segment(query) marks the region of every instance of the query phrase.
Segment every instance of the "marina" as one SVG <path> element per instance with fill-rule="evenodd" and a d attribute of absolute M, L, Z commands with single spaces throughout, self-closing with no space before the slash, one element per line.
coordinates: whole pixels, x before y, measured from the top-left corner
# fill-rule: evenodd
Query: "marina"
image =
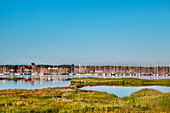
<path fill-rule="evenodd" d="M 115 76 L 113 77 L 122 76 L 127 76 L 129 77 L 134 76 L 132 77 L 139 76 L 150 76 L 155 78 L 164 77 L 164 76 L 169 77 L 170 75 L 170 66 L 119 66 L 115 66 L 115 64 L 111 65 L 95 66 L 82 66 L 78 65 L 78 66 L 73 64 L 71 65 L 37 65 L 34 63 L 29 64 L 31 65 L 0 65 L 0 76 L 6 75 L 9 76 L 9 75 L 18 77 L 22 76 L 26 77 L 25 76 L 33 75 L 31 76 L 38 76 L 57 75 L 66 75 L 85 76 Z"/>
<path fill-rule="evenodd" d="M 17 78 L 24 79 L 26 80 L 31 78 L 34 79 L 39 79 L 44 80 L 42 79 L 47 80 L 70 80 L 73 78 L 90 77 L 99 78 L 132 78 L 147 79 L 170 79 L 170 76 L 131 76 L 127 75 L 123 76 L 121 75 L 115 76 L 111 76 L 95 75 L 42 75 L 44 76 L 40 75 L 0 75 L 0 79 L 7 78 Z"/>

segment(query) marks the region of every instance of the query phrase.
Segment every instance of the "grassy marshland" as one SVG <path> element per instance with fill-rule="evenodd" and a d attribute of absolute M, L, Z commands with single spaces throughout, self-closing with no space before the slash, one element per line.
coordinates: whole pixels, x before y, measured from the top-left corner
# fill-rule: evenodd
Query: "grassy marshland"
<path fill-rule="evenodd" d="M 166 86 L 170 86 L 170 79 L 146 79 L 130 78 L 98 78 L 88 77 L 86 78 L 73 78 L 71 82 L 71 86 L 81 87 L 86 86 L 92 86 L 101 85 L 120 86 L 145 86 L 150 85 L 148 86 L 153 85 Z"/>
<path fill-rule="evenodd" d="M 118 97 L 113 94 L 108 94 L 104 92 L 90 91 L 80 90 L 75 87 L 58 87 L 54 88 L 47 88 L 43 89 L 27 90 L 23 89 L 7 90 L 0 90 L 0 112 L 55 112 L 59 112 L 63 113 L 72 112 L 72 113 L 79 112 L 104 112 L 102 113 L 111 112 L 155 112 L 153 113 L 160 112 L 166 112 L 168 113 L 170 110 L 170 93 L 162 93 L 158 91 L 151 89 L 143 89 L 134 93 L 129 97 L 118 98 Z"/>
<path fill-rule="evenodd" d="M 63 87 L 49 88 L 30 90 L 23 89 L 5 90 L 0 90 L 0 113 L 7 112 L 28 112 L 35 113 L 33 112 L 44 113 L 52 112 L 69 113 L 74 113 L 78 112 L 83 113 L 87 112 L 104 113 L 110 113 L 115 112 L 115 113 L 119 112 L 123 113 L 130 112 L 151 112 L 155 113 L 166 112 L 168 113 L 170 110 L 170 93 L 162 93 L 158 91 L 151 89 L 143 89 L 134 93 L 129 97 L 118 98 L 116 95 L 112 94 L 107 94 L 106 92 L 90 91 L 84 90 L 80 90 L 76 87 L 75 80 L 83 81 L 84 80 L 91 80 L 95 82 L 102 79 L 96 79 L 96 81 L 95 81 L 91 78 L 84 78 L 78 79 L 74 78 L 72 82 L 72 85 L 68 87 Z M 161 80 L 165 82 L 168 82 L 165 80 Z M 103 79 L 103 81 L 107 80 L 108 79 Z"/>

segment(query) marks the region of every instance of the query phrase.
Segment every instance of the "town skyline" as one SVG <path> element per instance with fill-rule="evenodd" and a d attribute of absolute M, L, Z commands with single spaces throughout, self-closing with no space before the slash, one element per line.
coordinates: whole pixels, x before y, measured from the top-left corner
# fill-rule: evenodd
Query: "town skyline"
<path fill-rule="evenodd" d="M 100 75 L 107 76 L 128 76 L 126 75 L 133 76 L 169 76 L 170 74 L 170 66 L 152 66 L 148 67 L 144 66 L 123 66 L 115 65 L 97 66 L 91 66 L 85 65 L 87 66 L 81 66 L 79 65 L 77 66 L 73 64 L 71 65 L 37 65 L 37 64 L 32 62 L 30 65 L 0 65 L 0 75 L 78 75 L 85 76 L 89 75 L 102 76 Z"/>

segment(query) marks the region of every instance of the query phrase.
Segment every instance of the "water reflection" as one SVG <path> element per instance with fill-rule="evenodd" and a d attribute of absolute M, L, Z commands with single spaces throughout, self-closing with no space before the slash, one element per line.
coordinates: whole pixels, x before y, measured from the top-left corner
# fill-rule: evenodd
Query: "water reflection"
<path fill-rule="evenodd" d="M 87 87 L 83 87 L 79 89 L 87 90 L 102 91 L 106 92 L 110 94 L 114 94 L 118 96 L 118 97 L 122 97 L 129 96 L 134 92 L 144 88 L 149 88 L 157 90 L 163 92 L 170 92 L 170 87 L 156 86 L 148 86 L 134 87 L 130 87 L 116 86 L 95 86 L 91 87 L 89 86 L 85 86 Z"/>
<path fill-rule="evenodd" d="M 29 80 L 15 80 L 17 81 L 13 80 L 0 80 L 0 89 L 38 89 L 52 87 L 64 87 L 69 86 L 71 80 L 64 81 L 62 80 L 51 80 L 49 81 L 45 80 L 41 80 L 31 79 Z"/>
<path fill-rule="evenodd" d="M 96 76 L 93 75 L 89 76 L 73 76 L 76 77 L 90 77 L 103 78 L 133 78 L 146 79 L 170 79 L 170 76 L 98 76 L 100 75 Z"/>
<path fill-rule="evenodd" d="M 12 78 L 68 78 L 83 77 L 89 77 L 104 78 L 133 78 L 148 79 L 170 79 L 170 76 L 109 76 L 95 75 L 91 75 L 87 76 L 89 75 L 84 76 L 80 76 L 74 75 L 75 76 L 71 75 L 42 75 L 44 76 L 38 75 L 0 75 L 0 78 L 9 78 L 7 77 Z"/>
<path fill-rule="evenodd" d="M 133 78 L 150 79 L 157 79 L 153 76 L 98 76 L 100 75 L 96 76 L 92 75 L 86 76 L 81 76 L 65 75 L 42 75 L 44 76 L 36 75 L 0 75 L 0 78 L 20 78 L 20 79 L 15 81 L 13 80 L 0 80 L 0 89 L 38 89 L 50 87 L 60 87 L 69 86 L 71 79 L 75 77 L 88 77 L 105 78 Z M 170 79 L 170 77 L 168 76 L 159 76 L 158 79 Z"/>

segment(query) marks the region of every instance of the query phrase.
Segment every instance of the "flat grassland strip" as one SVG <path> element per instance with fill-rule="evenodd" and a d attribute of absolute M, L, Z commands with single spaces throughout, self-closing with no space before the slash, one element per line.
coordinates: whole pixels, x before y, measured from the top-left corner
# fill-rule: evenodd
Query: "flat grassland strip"
<path fill-rule="evenodd" d="M 170 79 L 146 79 L 130 78 L 96 78 L 90 77 L 84 78 L 85 77 L 81 78 L 73 78 L 71 82 L 70 86 L 75 86 L 79 87 L 88 86 L 105 85 L 109 85 L 122 86 L 142 86 L 153 85 L 166 86 L 170 86 Z"/>

